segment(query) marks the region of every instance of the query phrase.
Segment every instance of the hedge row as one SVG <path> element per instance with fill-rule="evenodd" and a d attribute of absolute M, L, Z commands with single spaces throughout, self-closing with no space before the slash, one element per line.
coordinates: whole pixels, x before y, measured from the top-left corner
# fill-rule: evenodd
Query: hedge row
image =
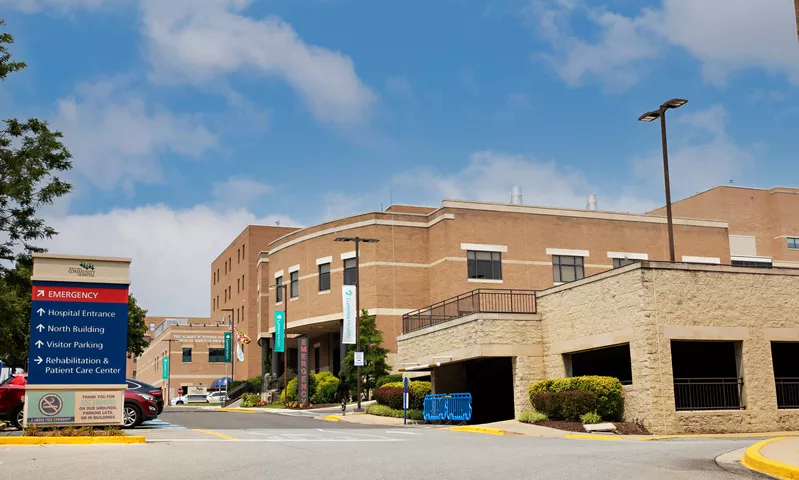
<path fill-rule="evenodd" d="M 394 409 L 384 405 L 376 404 L 375 405 L 371 405 L 366 409 L 366 413 L 373 415 L 397 418 L 404 418 L 404 412 L 400 409 Z M 416 420 L 420 421 L 424 420 L 423 412 L 419 410 L 407 410 L 407 418 L 410 420 Z"/>
<path fill-rule="evenodd" d="M 315 404 L 327 404 L 336 403 L 334 398 L 339 384 L 339 379 L 334 376 L 329 372 L 321 372 L 317 374 L 309 374 L 309 402 Z M 288 382 L 288 396 L 285 390 L 281 392 L 280 399 L 282 403 L 291 402 L 296 402 L 299 400 L 297 391 L 298 385 L 298 380 L 296 377 Z"/>
<path fill-rule="evenodd" d="M 403 381 L 387 383 L 375 390 L 375 399 L 378 404 L 398 409 L 402 409 L 402 397 L 404 389 Z M 422 410 L 424 407 L 424 397 L 431 393 L 431 382 L 412 381 L 409 384 L 409 408 L 415 410 Z"/>
<path fill-rule="evenodd" d="M 376 382 L 376 387 L 381 387 L 388 383 L 403 382 L 403 374 L 391 374 L 379 378 Z"/>
<path fill-rule="evenodd" d="M 623 415 L 623 389 L 620 381 L 614 377 L 592 376 L 550 379 L 533 383 L 528 390 L 531 403 L 535 406 L 535 398 L 538 394 L 561 392 L 581 391 L 593 393 L 596 399 L 596 412 L 605 420 L 620 420 Z"/>
<path fill-rule="evenodd" d="M 584 414 L 596 411 L 597 403 L 596 395 L 592 392 L 580 391 L 566 391 L 564 392 L 556 392 L 536 394 L 532 400 L 533 407 L 539 412 L 546 414 L 551 420 L 559 420 L 578 421 Z"/>

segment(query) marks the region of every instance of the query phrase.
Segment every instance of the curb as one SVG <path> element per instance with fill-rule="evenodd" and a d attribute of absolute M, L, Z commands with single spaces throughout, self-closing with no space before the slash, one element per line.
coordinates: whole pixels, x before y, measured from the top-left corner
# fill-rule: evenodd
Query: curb
<path fill-rule="evenodd" d="M 772 460 L 760 454 L 760 450 L 765 446 L 770 443 L 784 439 L 786 437 L 777 437 L 758 442 L 747 449 L 742 460 L 743 465 L 752 470 L 782 479 L 799 479 L 799 466 L 796 466 Z"/>
<path fill-rule="evenodd" d="M 457 426 L 455 427 L 450 427 L 449 430 L 454 431 L 468 432 L 475 433 L 479 433 L 493 435 L 512 435 L 512 433 L 499 429 L 485 427 L 471 426 Z"/>
<path fill-rule="evenodd" d="M 620 436 L 600 435 L 580 434 L 567 434 L 562 437 L 568 439 L 590 440 L 609 441 L 620 441 L 624 438 Z"/>
<path fill-rule="evenodd" d="M 28 445 L 32 446 L 37 445 L 96 445 L 119 444 L 145 444 L 145 436 L 120 436 L 118 437 L 0 437 L 0 445 L 16 445 L 21 446 Z"/>
<path fill-rule="evenodd" d="M 340 422 L 341 420 L 341 418 L 337 416 L 332 415 L 328 415 L 321 418 L 323 419 L 323 420 L 331 422 Z"/>
<path fill-rule="evenodd" d="M 259 410 L 257 409 L 238 408 L 234 407 L 235 408 L 216 408 L 215 411 L 229 412 L 246 413 L 259 413 Z"/>
<path fill-rule="evenodd" d="M 764 432 L 762 433 L 751 433 L 729 434 L 689 434 L 653 436 L 644 438 L 639 438 L 640 441 L 651 441 L 675 439 L 711 439 L 742 438 L 746 439 L 751 438 L 767 438 L 778 437 L 782 438 L 799 436 L 799 432 Z"/>

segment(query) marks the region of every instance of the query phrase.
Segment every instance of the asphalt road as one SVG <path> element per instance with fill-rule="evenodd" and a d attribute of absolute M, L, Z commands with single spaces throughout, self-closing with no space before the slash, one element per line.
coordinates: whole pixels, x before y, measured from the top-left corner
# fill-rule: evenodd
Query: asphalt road
<path fill-rule="evenodd" d="M 238 478 L 279 478 L 283 480 L 306 480 L 313 477 L 331 480 L 406 480 L 433 479 L 438 480 L 633 479 L 638 480 L 739 479 L 744 477 L 717 466 L 715 457 L 750 445 L 757 440 L 678 440 L 653 442 L 550 439 L 516 436 L 497 436 L 451 431 L 446 429 L 367 427 L 273 414 L 200 411 L 166 411 L 161 418 L 166 426 L 156 443 L 136 445 L 17 447 L 0 448 L 0 478 L 19 480 L 57 479 L 62 480 L 152 479 L 166 477 L 172 480 L 215 480 L 232 473 Z"/>

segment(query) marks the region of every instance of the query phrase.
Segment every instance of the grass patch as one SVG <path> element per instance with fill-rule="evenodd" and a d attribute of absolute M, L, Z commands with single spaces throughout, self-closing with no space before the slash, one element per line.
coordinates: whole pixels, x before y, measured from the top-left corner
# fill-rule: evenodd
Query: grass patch
<path fill-rule="evenodd" d="M 376 404 L 366 407 L 366 413 L 372 415 L 396 418 L 403 418 L 404 416 L 403 410 L 393 409 L 387 406 Z M 423 421 L 424 419 L 423 412 L 419 410 L 407 410 L 407 419 L 412 420 Z"/>
<path fill-rule="evenodd" d="M 285 407 L 283 403 L 274 403 L 270 404 L 269 404 L 258 408 L 277 409 L 284 409 Z"/>
<path fill-rule="evenodd" d="M 535 411 L 526 411 L 528 412 L 523 412 L 519 414 L 517 420 L 523 423 L 534 423 L 538 422 L 547 421 L 548 417 L 546 414 Z"/>
<path fill-rule="evenodd" d="M 23 436 L 34 437 L 115 437 L 124 435 L 120 427 L 116 426 L 96 427 L 80 426 L 67 426 L 63 427 L 53 426 L 47 426 L 29 425 L 24 428 Z"/>

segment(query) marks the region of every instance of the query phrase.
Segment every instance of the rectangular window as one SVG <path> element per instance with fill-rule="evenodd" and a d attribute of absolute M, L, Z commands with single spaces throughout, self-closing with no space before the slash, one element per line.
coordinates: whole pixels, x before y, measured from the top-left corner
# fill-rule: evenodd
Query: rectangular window
<path fill-rule="evenodd" d="M 641 261 L 636 259 L 622 258 L 614 258 L 613 261 L 613 268 L 617 268 L 635 263 Z M 577 257 L 580 258 L 582 257 Z"/>
<path fill-rule="evenodd" d="M 241 287 L 242 291 L 245 290 L 245 276 L 243 273 L 241 280 Z"/>
<path fill-rule="evenodd" d="M 355 285 L 356 281 L 356 259 L 354 258 L 344 260 L 344 285 Z"/>
<path fill-rule="evenodd" d="M 242 321 L 244 321 L 245 313 L 245 307 L 246 306 L 242 305 L 241 310 L 241 315 Z"/>
<path fill-rule="evenodd" d="M 276 303 L 281 303 L 283 300 L 283 287 L 282 289 L 283 282 L 283 278 L 284 277 L 280 276 L 276 278 L 276 284 L 275 295 Z"/>
<path fill-rule="evenodd" d="M 227 274 L 228 267 L 227 262 L 225 262 L 224 267 L 224 273 Z"/>
<path fill-rule="evenodd" d="M 236 280 L 236 293 L 241 293 L 241 280 L 242 279 L 238 278 Z"/>
<path fill-rule="evenodd" d="M 241 249 L 238 249 L 237 252 L 237 263 L 239 263 L 240 265 L 241 259 Z"/>
<path fill-rule="evenodd" d="M 182 350 L 182 362 L 185 363 L 190 363 L 192 360 L 192 348 L 188 347 L 184 347 Z"/>
<path fill-rule="evenodd" d="M 799 238 L 790 238 L 790 236 L 787 240 L 789 250 L 790 249 L 799 249 Z"/>
<path fill-rule="evenodd" d="M 242 258 L 246 259 L 245 251 L 246 245 L 242 245 L 242 249 L 241 250 L 242 254 Z"/>
<path fill-rule="evenodd" d="M 771 342 L 772 356 L 772 360 L 776 386 L 777 396 L 777 405 L 779 409 L 799 409 L 799 364 L 796 360 L 799 356 L 799 342 Z"/>
<path fill-rule="evenodd" d="M 209 363 L 224 363 L 224 348 L 209 348 Z"/>
<path fill-rule="evenodd" d="M 299 272 L 295 271 L 290 273 L 290 294 L 291 298 L 297 298 L 299 295 Z"/>
<path fill-rule="evenodd" d="M 475 251 L 467 251 L 467 264 L 468 278 L 473 279 L 479 279 L 502 280 L 501 253 L 497 252 Z"/>
<path fill-rule="evenodd" d="M 736 260 L 732 260 L 732 265 L 735 266 L 745 267 L 758 268 L 764 268 L 768 269 L 772 268 L 772 262 L 758 262 L 748 261 Z"/>
<path fill-rule="evenodd" d="M 553 255 L 553 281 L 556 283 L 565 283 L 570 282 L 584 278 L 584 257 Z"/>
<path fill-rule="evenodd" d="M 223 292 L 224 300 L 225 304 L 227 301 L 227 290 L 226 288 Z"/>
<path fill-rule="evenodd" d="M 331 289 L 330 276 L 330 263 L 327 263 L 319 265 L 319 292 L 328 291 Z"/>

